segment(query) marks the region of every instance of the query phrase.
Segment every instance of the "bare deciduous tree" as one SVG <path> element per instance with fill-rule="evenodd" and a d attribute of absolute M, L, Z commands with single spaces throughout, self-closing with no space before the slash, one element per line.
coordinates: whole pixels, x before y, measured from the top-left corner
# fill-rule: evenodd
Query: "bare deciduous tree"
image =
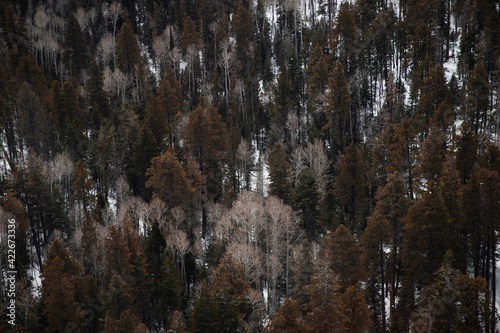
<path fill-rule="evenodd" d="M 69 200 L 69 197 L 71 193 L 71 176 L 75 169 L 75 166 L 70 157 L 69 153 L 65 151 L 56 155 L 53 160 L 47 162 L 44 166 L 44 172 L 50 185 L 52 190 L 54 185 L 58 187 L 64 195 L 65 200 Z"/>
<path fill-rule="evenodd" d="M 89 18 L 87 14 L 83 8 L 81 7 L 79 7 L 74 15 L 75 18 L 78 22 L 82 31 L 87 29 Z"/>
<path fill-rule="evenodd" d="M 106 32 L 98 43 L 96 53 L 97 61 L 103 65 L 103 66 L 107 66 L 108 65 L 111 58 L 115 52 L 115 37 L 113 37 L 110 33 Z"/>
<path fill-rule="evenodd" d="M 306 147 L 299 147 L 293 151 L 291 160 L 293 161 L 292 168 L 292 173 L 293 181 L 297 182 L 300 176 L 301 172 L 308 168 L 313 168 L 315 180 L 322 200 L 325 198 L 327 189 L 330 182 L 329 174 L 329 170 L 331 163 L 328 158 L 323 142 L 317 138 L 314 143 L 310 143 L 310 141 Z"/>
<path fill-rule="evenodd" d="M 225 91 L 226 103 L 228 103 L 229 87 L 231 83 L 230 80 L 230 69 L 234 63 L 235 55 L 233 51 L 231 50 L 232 46 L 229 39 L 225 39 L 220 42 L 220 57 L 219 61 L 220 65 L 224 68 L 224 87 Z"/>
<path fill-rule="evenodd" d="M 239 144 L 236 153 L 236 158 L 238 163 L 238 167 L 242 176 L 239 176 L 244 179 L 245 185 L 244 187 L 246 191 L 250 190 L 251 176 L 251 172 L 253 165 L 253 155 L 254 153 L 250 145 L 246 139 L 242 139 Z"/>
<path fill-rule="evenodd" d="M 176 78 L 178 79 L 180 74 L 180 67 L 181 55 L 181 50 L 176 46 L 170 51 L 169 56 L 169 61 L 170 65 L 174 68 L 174 73 L 176 74 Z"/>
<path fill-rule="evenodd" d="M 288 297 L 289 289 L 290 252 L 293 244 L 299 240 L 299 220 L 290 206 L 284 204 L 282 200 L 274 196 L 269 196 L 266 201 L 265 205 L 266 211 L 268 217 L 267 221 L 266 232 L 267 255 L 269 259 L 268 276 L 270 281 L 269 288 L 269 298 L 270 312 L 275 313 L 278 307 L 277 288 L 278 277 L 284 269 L 285 273 L 285 280 L 286 286 L 285 297 Z"/>
<path fill-rule="evenodd" d="M 121 205 L 125 202 L 130 195 L 130 188 L 124 176 L 120 175 L 115 184 L 115 189 L 114 187 L 115 192 L 117 209 L 119 209 Z"/>
<path fill-rule="evenodd" d="M 115 86 L 117 90 L 117 95 L 118 97 L 121 93 L 122 100 L 122 104 L 126 102 L 126 92 L 129 87 L 132 83 L 132 79 L 130 75 L 122 72 L 117 67 L 114 73 L 113 78 L 115 82 Z"/>
<path fill-rule="evenodd" d="M 164 35 L 160 35 L 158 36 L 154 36 L 153 39 L 153 50 L 155 57 L 156 66 L 158 66 L 158 71 L 160 74 L 163 73 L 164 67 L 165 66 L 167 62 L 167 58 L 169 54 L 168 45 L 168 40 L 164 39 Z"/>
<path fill-rule="evenodd" d="M 169 214 L 168 221 L 167 219 L 168 225 L 167 232 L 172 233 L 176 230 L 181 230 L 183 226 L 185 219 L 185 214 L 183 210 L 179 207 L 178 206 L 170 209 Z"/>
<path fill-rule="evenodd" d="M 116 42 L 116 32 L 117 22 L 120 16 L 123 9 L 121 3 L 114 1 L 111 5 L 103 4 L 102 10 L 103 12 L 103 16 L 112 23 L 113 27 L 113 41 Z M 116 54 L 117 53 L 113 52 L 115 69 L 116 69 Z M 113 51 L 115 48 L 115 44 L 113 44 Z"/>
<path fill-rule="evenodd" d="M 124 221 L 126 216 L 128 215 L 129 220 L 134 224 L 136 228 L 137 228 L 141 218 L 141 207 L 143 207 L 144 201 L 138 197 L 132 196 L 127 199 L 120 207 L 117 213 L 116 221 Z"/>
<path fill-rule="evenodd" d="M 300 128 L 300 121 L 297 115 L 296 114 L 292 112 L 288 114 L 287 120 L 285 125 L 287 129 L 290 134 L 291 144 L 292 150 L 293 148 L 294 150 L 299 142 L 300 136 L 299 138 Z"/>
<path fill-rule="evenodd" d="M 242 243 L 236 242 L 231 242 L 227 247 L 226 251 L 231 254 L 234 260 L 242 265 L 248 280 L 252 283 L 257 282 L 260 278 L 262 270 L 261 269 L 263 258 L 262 252 L 259 247 L 249 244 Z"/>
<path fill-rule="evenodd" d="M 171 234 L 167 236 L 168 238 L 167 243 L 171 246 L 173 251 L 177 254 L 177 257 L 180 262 L 181 266 L 181 270 L 183 278 L 183 284 L 187 290 L 187 281 L 185 265 L 185 257 L 188 252 L 190 252 L 190 246 L 185 232 L 181 230 L 176 230 Z"/>

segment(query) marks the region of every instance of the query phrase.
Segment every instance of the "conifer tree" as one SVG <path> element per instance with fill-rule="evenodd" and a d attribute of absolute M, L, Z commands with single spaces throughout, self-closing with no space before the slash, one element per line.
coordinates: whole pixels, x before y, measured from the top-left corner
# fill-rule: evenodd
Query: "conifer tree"
<path fill-rule="evenodd" d="M 63 133 L 63 143 L 65 147 L 69 148 L 72 155 L 76 157 L 83 158 L 84 156 L 86 145 L 86 139 L 85 132 L 87 128 L 87 111 L 82 109 L 80 106 L 78 93 L 73 84 L 69 81 L 64 81 L 61 91 L 61 115 L 63 115 L 64 122 Z"/>
<path fill-rule="evenodd" d="M 166 256 L 163 262 L 158 281 L 158 291 L 160 295 L 159 305 L 162 312 L 159 316 L 163 317 L 167 314 L 172 315 L 176 311 L 180 310 L 182 298 L 181 292 L 182 288 L 181 275 L 174 262 L 169 256 Z"/>
<path fill-rule="evenodd" d="M 335 26 L 331 32 L 339 50 L 339 61 L 347 74 L 350 75 L 356 67 L 356 53 L 360 49 L 356 47 L 357 43 L 357 31 L 353 15 L 353 11 L 349 3 L 342 3 L 340 6 Z"/>
<path fill-rule="evenodd" d="M 491 86 L 489 82 L 488 74 L 480 63 L 474 69 L 470 71 L 465 80 L 465 99 L 463 103 L 463 110 L 465 121 L 470 124 L 474 131 L 474 134 L 478 134 L 480 130 L 486 127 L 489 121 L 490 93 Z"/>
<path fill-rule="evenodd" d="M 438 65 L 430 71 L 429 75 L 423 80 L 421 90 L 419 102 L 416 111 L 416 121 L 420 123 L 420 130 L 422 130 L 426 136 L 430 129 L 430 125 L 433 119 L 433 115 L 439 107 L 446 107 L 441 103 L 446 103 L 446 105 L 451 105 L 451 94 L 447 85 L 444 70 L 441 66 Z"/>
<path fill-rule="evenodd" d="M 277 84 L 272 88 L 273 96 L 273 103 L 271 111 L 271 125 L 272 133 L 276 136 L 275 140 L 280 141 L 284 139 L 284 128 L 289 115 L 295 111 L 293 100 L 289 97 L 293 94 L 293 88 L 289 78 L 287 67 L 283 65 L 280 68 L 280 72 L 277 80 Z"/>
<path fill-rule="evenodd" d="M 73 194 L 71 198 L 77 202 L 77 209 L 80 213 L 80 217 L 77 221 L 77 223 L 81 221 L 84 215 L 88 212 L 93 212 L 94 207 L 95 209 L 96 200 L 95 196 L 93 192 L 94 188 L 94 183 L 87 170 L 82 160 L 78 161 L 74 172 L 72 175 L 72 181 L 71 188 Z"/>
<path fill-rule="evenodd" d="M 338 61 L 335 68 L 331 73 L 328 80 L 329 93 L 326 97 L 326 123 L 323 127 L 322 130 L 328 133 L 328 139 L 333 154 L 336 155 L 344 151 L 344 149 L 350 142 L 354 142 L 357 135 L 355 132 L 356 125 L 351 117 L 351 106 L 352 102 L 350 97 L 349 88 L 342 64 Z"/>
<path fill-rule="evenodd" d="M 91 108 L 90 115 L 90 119 L 92 124 L 92 128 L 96 131 L 100 128 L 101 121 L 104 119 L 110 118 L 111 112 L 108 96 L 104 89 L 104 81 L 103 73 L 95 61 L 93 61 L 90 66 L 89 73 L 90 71 L 90 77 L 87 81 L 86 85 L 87 85 L 89 104 Z"/>
<path fill-rule="evenodd" d="M 66 24 L 66 29 L 64 33 L 64 39 L 62 45 L 64 50 L 62 59 L 69 73 L 70 77 L 74 77 L 78 78 L 81 70 L 88 67 L 89 55 L 88 44 L 85 37 L 81 31 L 81 27 L 72 13 L 68 18 Z"/>
<path fill-rule="evenodd" d="M 61 90 L 61 86 L 59 82 L 55 80 L 52 83 L 50 88 L 49 95 L 46 101 L 47 106 L 48 116 L 51 121 L 51 129 L 54 134 L 54 144 L 62 144 L 63 132 L 65 121 L 64 109 L 62 107 Z"/>
<path fill-rule="evenodd" d="M 47 121 L 47 111 L 42 105 L 38 96 L 33 91 L 28 83 L 24 82 L 18 90 L 16 98 L 17 113 L 18 117 L 17 128 L 20 139 L 28 148 L 32 148 L 38 153 L 44 156 L 48 156 L 50 152 L 50 144 L 49 125 Z"/>
<path fill-rule="evenodd" d="M 435 127 L 430 130 L 430 134 L 424 142 L 420 154 L 417 159 L 420 163 L 416 169 L 416 173 L 420 174 L 422 178 L 426 181 L 433 181 L 438 182 L 442 175 L 447 153 L 446 139 L 443 133 Z"/>
<path fill-rule="evenodd" d="M 30 282 L 29 279 L 28 270 L 30 267 L 30 257 L 29 252 L 30 236 L 35 230 L 30 228 L 30 223 L 26 211 L 26 209 L 18 199 L 14 195 L 11 191 L 7 191 L 0 199 L 0 210 L 4 213 L 11 214 L 15 221 L 15 253 L 16 255 L 14 265 L 15 269 L 8 269 L 17 272 L 16 277 L 18 281 L 22 281 L 28 286 Z M 13 239 L 11 237 L 7 239 Z M 12 234 L 8 232 L 7 234 Z"/>
<path fill-rule="evenodd" d="M 184 131 L 184 135 L 187 146 L 195 158 L 202 176 L 206 178 L 205 189 L 202 190 L 202 197 L 206 192 L 208 199 L 214 199 L 219 197 L 222 193 L 222 179 L 223 177 L 222 168 L 227 158 L 227 149 L 229 140 L 226 126 L 216 108 L 208 103 L 207 98 L 202 97 L 199 105 L 189 116 L 187 124 Z M 203 205 L 202 211 L 203 215 L 202 231 L 205 235 L 206 227 L 206 210 Z"/>
<path fill-rule="evenodd" d="M 320 195 L 318 191 L 316 181 L 314 177 L 312 168 L 308 168 L 301 173 L 299 177 L 299 181 L 293 193 L 293 206 L 299 213 L 302 223 L 302 228 L 306 233 L 307 237 L 312 240 L 317 239 L 318 229 L 320 199 Z"/>
<path fill-rule="evenodd" d="M 500 218 L 500 191 L 498 185 L 500 182 L 500 178 L 497 172 L 482 168 L 472 174 L 468 182 L 463 189 L 463 204 L 466 221 L 467 234 L 469 235 L 471 245 L 472 263 L 475 277 L 480 276 L 484 278 L 488 284 L 494 283 L 495 273 L 492 269 L 496 266 L 495 251 L 498 242 L 495 229 L 498 231 Z"/>
<path fill-rule="evenodd" d="M 13 176 L 9 186 L 15 190 L 15 194 L 25 206 L 30 222 L 32 233 L 32 238 L 40 268 L 43 272 L 41 254 L 43 246 L 48 245 L 49 238 L 54 230 L 57 229 L 64 233 L 69 234 L 71 230 L 67 216 L 63 208 L 63 203 L 59 191 L 51 191 L 50 186 L 44 174 L 41 160 L 34 153 L 29 155 L 24 162 L 24 167 L 13 169 Z"/>
<path fill-rule="evenodd" d="M 186 102 L 183 99 L 182 88 L 179 82 L 175 77 L 175 74 L 170 67 L 167 68 L 164 76 L 158 89 L 158 95 L 159 101 L 163 107 L 162 112 L 164 116 L 157 120 L 159 122 L 163 120 L 166 125 L 166 131 L 168 134 L 169 147 L 174 147 L 179 139 L 175 137 L 175 131 L 178 120 L 184 112 Z"/>
<path fill-rule="evenodd" d="M 317 43 L 313 48 L 309 57 L 306 74 L 307 80 L 306 92 L 308 99 L 308 104 L 316 111 L 323 103 L 323 95 L 328 85 L 328 73 L 331 71 L 328 69 L 329 63 L 327 60 L 328 56 L 324 54 L 322 47 Z"/>
<path fill-rule="evenodd" d="M 95 225 L 96 222 L 92 219 L 90 214 L 86 212 L 85 218 L 83 219 L 81 231 L 82 231 L 82 235 L 80 247 L 79 252 L 81 260 L 81 264 L 83 269 L 84 274 L 90 274 L 97 278 L 99 272 L 98 271 L 100 267 L 102 258 L 102 253 L 98 243 L 96 226 Z"/>
<path fill-rule="evenodd" d="M 412 317 L 412 331 L 419 332 L 424 332 L 430 330 L 444 332 L 458 332 L 465 331 L 470 332 L 483 331 L 488 332 L 493 329 L 493 318 L 490 311 L 489 292 L 486 287 L 486 281 L 481 278 L 472 278 L 467 275 L 462 275 L 459 270 L 454 269 L 452 264 L 453 256 L 451 252 L 447 252 L 442 265 L 436 273 L 436 280 L 424 290 L 418 300 L 419 305 Z"/>
<path fill-rule="evenodd" d="M 152 196 L 145 186 L 147 179 L 147 171 L 151 166 L 151 161 L 158 153 L 158 147 L 154 136 L 150 129 L 143 125 L 139 128 L 139 133 L 130 133 L 132 140 L 134 135 L 138 135 L 134 140 L 130 142 L 131 148 L 129 152 L 125 158 L 127 159 L 125 173 L 134 195 L 139 195 L 146 198 L 150 198 Z"/>
<path fill-rule="evenodd" d="M 336 166 L 339 173 L 334 184 L 334 193 L 338 199 L 345 216 L 344 220 L 346 225 L 353 234 L 360 234 L 364 228 L 364 219 L 366 215 L 366 199 L 368 196 L 365 179 L 366 171 L 366 166 L 361 157 L 360 152 L 355 144 L 351 144 L 347 147 L 344 155 L 340 155 Z"/>
<path fill-rule="evenodd" d="M 204 280 L 202 287 L 201 295 L 194 305 L 193 320 L 193 332 L 235 332 L 243 329 L 243 322 L 242 318 L 243 314 L 244 296 L 249 288 L 249 284 L 246 280 L 244 271 L 241 265 L 234 262 L 230 255 L 226 255 L 220 262 L 209 288 Z"/>
<path fill-rule="evenodd" d="M 405 267 L 405 273 L 403 285 L 404 289 L 401 293 L 400 312 L 404 317 L 403 322 L 407 322 L 409 313 L 414 309 L 415 303 L 415 292 L 421 290 L 434 281 L 434 273 L 439 267 L 443 260 L 445 253 L 451 248 L 451 222 L 448 211 L 447 211 L 437 185 L 432 181 L 428 184 L 428 190 L 409 210 L 404 223 L 404 235 L 402 245 L 402 261 Z"/>
<path fill-rule="evenodd" d="M 410 68 L 412 77 L 411 90 L 411 95 L 414 101 L 416 101 L 421 91 L 422 86 L 425 80 L 430 73 L 432 66 L 435 62 L 436 46 L 435 40 L 432 34 L 431 28 L 424 23 L 415 28 L 414 34 L 411 35 L 411 39 L 410 50 L 406 55 Z"/>
<path fill-rule="evenodd" d="M 370 326 L 370 322 L 369 317 L 370 311 L 364 300 L 363 296 L 355 286 L 351 286 L 343 293 L 338 293 L 335 298 L 336 303 L 335 306 L 335 313 L 337 317 L 337 327 L 335 331 L 345 333 L 365 332 Z"/>
<path fill-rule="evenodd" d="M 287 159 L 287 154 L 282 148 L 281 144 L 277 143 L 269 154 L 268 165 L 270 182 L 269 187 L 269 194 L 276 196 L 280 198 L 286 203 L 290 203 L 291 187 L 289 180 L 290 173 L 289 168 L 290 164 Z"/>
<path fill-rule="evenodd" d="M 414 199 L 414 169 L 416 149 L 415 138 L 415 131 L 412 125 L 411 119 L 405 118 L 402 122 L 394 126 L 388 126 L 385 132 L 381 134 L 381 139 L 384 145 L 385 154 L 384 159 L 388 163 L 385 167 L 387 173 L 392 173 L 397 170 L 402 175 L 404 175 L 406 184 L 408 188 L 410 198 Z"/>
<path fill-rule="evenodd" d="M 299 310 L 298 302 L 286 298 L 283 305 L 279 307 L 275 317 L 272 321 L 267 328 L 266 332 L 271 333 L 302 333 L 308 331 L 308 325 L 303 319 Z"/>
<path fill-rule="evenodd" d="M 180 40 L 180 44 L 181 48 L 186 49 L 191 45 L 197 45 L 199 36 L 196 30 L 196 25 L 192 18 L 189 16 L 187 16 L 183 23 L 183 30 L 182 35 Z"/>
<path fill-rule="evenodd" d="M 128 285 L 130 286 L 134 296 L 134 302 L 132 308 L 134 313 L 146 324 L 150 324 L 150 306 L 151 282 L 147 272 L 146 261 L 144 254 L 142 245 L 140 243 L 138 232 L 133 225 L 131 221 L 126 218 L 123 222 L 123 231 L 127 246 L 130 252 L 130 263 L 131 271 L 124 278 Z"/>
<path fill-rule="evenodd" d="M 365 275 L 361 262 L 361 249 L 355 238 L 344 225 L 339 225 L 335 231 L 326 237 L 324 246 L 328 254 L 332 269 L 335 274 L 338 274 L 338 281 L 341 292 L 345 292 L 349 287 L 357 285 L 362 280 Z"/>
<path fill-rule="evenodd" d="M 152 189 L 154 192 L 154 197 L 158 197 L 166 203 L 167 207 L 173 207 L 190 203 L 192 200 L 194 191 L 191 185 L 191 182 L 184 168 L 175 155 L 173 151 L 169 149 L 163 155 L 153 158 L 151 162 L 151 168 L 149 168 L 146 174 L 149 178 L 146 183 L 146 187 Z"/>
<path fill-rule="evenodd" d="M 292 297 L 297 303 L 300 309 L 303 310 L 309 298 L 308 291 L 309 286 L 311 283 L 313 275 L 313 263 L 311 251 L 311 244 L 309 240 L 305 238 L 302 243 L 301 255 L 298 262 L 295 270 L 294 281 L 294 287 L 291 292 Z"/>
<path fill-rule="evenodd" d="M 403 179 L 398 172 L 395 172 L 388 177 L 386 185 L 378 190 L 376 195 L 377 203 L 373 213 L 368 219 L 368 224 L 366 229 L 361 238 L 361 243 L 363 247 L 363 261 L 364 265 L 368 270 L 372 284 L 371 288 L 376 288 L 369 292 L 379 295 L 375 298 L 383 305 L 377 304 L 373 305 L 381 310 L 381 315 L 382 327 L 384 327 L 385 309 L 385 294 L 389 294 L 391 316 L 394 311 L 399 285 L 401 270 L 401 248 L 403 236 L 403 220 L 406 216 L 410 205 Z M 387 253 L 386 247 L 390 247 L 391 251 Z"/>
<path fill-rule="evenodd" d="M 331 318 L 332 314 L 335 314 L 335 294 L 339 291 L 338 274 L 333 271 L 331 258 L 327 251 L 322 251 L 314 262 L 314 272 L 311 278 L 311 284 L 308 290 L 310 300 L 306 306 L 309 311 L 307 315 L 308 322 L 312 332 L 326 332 L 335 331 L 337 325 L 336 321 Z"/>
<path fill-rule="evenodd" d="M 251 65 L 251 61 L 254 57 L 253 50 L 250 46 L 254 39 L 253 19 L 249 11 L 246 9 L 242 3 L 238 7 L 232 18 L 231 25 L 231 34 L 235 37 L 236 45 L 236 52 L 237 58 L 243 62 L 241 68 L 241 74 L 246 75 L 249 71 Z"/>
<path fill-rule="evenodd" d="M 63 331 L 68 327 L 77 327 L 81 324 L 79 315 L 77 309 L 77 304 L 75 298 L 75 286 L 73 283 L 72 278 L 77 275 L 80 270 L 60 241 L 56 239 L 52 244 L 49 249 L 46 262 L 45 261 L 42 285 L 43 313 L 47 319 L 48 325 L 46 329 L 47 332 L 59 331 Z"/>
<path fill-rule="evenodd" d="M 475 134 L 469 124 L 466 123 L 462 125 L 461 135 L 456 138 L 456 144 L 455 163 L 461 180 L 464 185 L 470 178 L 470 175 L 477 169 L 479 160 L 478 159 L 478 151 L 479 147 L 478 138 L 477 134 Z"/>
<path fill-rule="evenodd" d="M 142 331 L 137 331 L 141 324 L 139 319 L 129 310 L 125 310 L 122 314 L 121 312 L 119 319 L 107 319 L 105 328 L 104 332 L 107 333 L 119 332 L 122 333 L 134 333 Z"/>
<path fill-rule="evenodd" d="M 126 21 L 122 26 L 120 32 L 117 36 L 116 51 L 115 49 L 117 66 L 122 72 L 126 74 L 135 73 L 136 69 L 135 65 L 136 66 L 140 66 L 141 55 L 139 46 L 137 42 L 137 38 L 130 23 Z"/>

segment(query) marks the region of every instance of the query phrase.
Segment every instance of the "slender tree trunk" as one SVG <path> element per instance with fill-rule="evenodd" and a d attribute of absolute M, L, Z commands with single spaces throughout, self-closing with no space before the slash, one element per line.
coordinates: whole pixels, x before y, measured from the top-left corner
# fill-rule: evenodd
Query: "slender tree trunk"
<path fill-rule="evenodd" d="M 382 298 L 382 326 L 383 332 L 386 332 L 386 311 L 385 306 L 386 308 L 385 295 L 385 279 L 384 268 L 385 264 L 384 260 L 383 245 L 384 244 L 380 243 L 380 258 L 381 280 L 382 292 L 381 290 Z"/>

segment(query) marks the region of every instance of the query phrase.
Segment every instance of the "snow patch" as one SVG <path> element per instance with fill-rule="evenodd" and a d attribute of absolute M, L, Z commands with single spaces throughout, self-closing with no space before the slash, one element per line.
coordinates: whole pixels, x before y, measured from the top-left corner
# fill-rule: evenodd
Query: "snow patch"
<path fill-rule="evenodd" d="M 39 297 L 40 295 L 40 291 L 42 286 L 41 275 L 40 270 L 35 266 L 37 265 L 32 265 L 32 266 L 28 271 L 29 276 L 32 278 L 33 284 L 32 288 L 31 289 L 31 295 L 34 297 Z"/>

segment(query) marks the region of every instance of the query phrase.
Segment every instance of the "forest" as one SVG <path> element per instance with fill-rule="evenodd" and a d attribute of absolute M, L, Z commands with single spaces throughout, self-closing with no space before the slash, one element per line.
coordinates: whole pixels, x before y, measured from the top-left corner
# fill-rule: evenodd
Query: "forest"
<path fill-rule="evenodd" d="M 212 333 L 233 332 L 298 333 L 499 332 L 500 257 L 500 3 L 489 0 L 1 0 L 0 13 L 0 332 Z"/>

